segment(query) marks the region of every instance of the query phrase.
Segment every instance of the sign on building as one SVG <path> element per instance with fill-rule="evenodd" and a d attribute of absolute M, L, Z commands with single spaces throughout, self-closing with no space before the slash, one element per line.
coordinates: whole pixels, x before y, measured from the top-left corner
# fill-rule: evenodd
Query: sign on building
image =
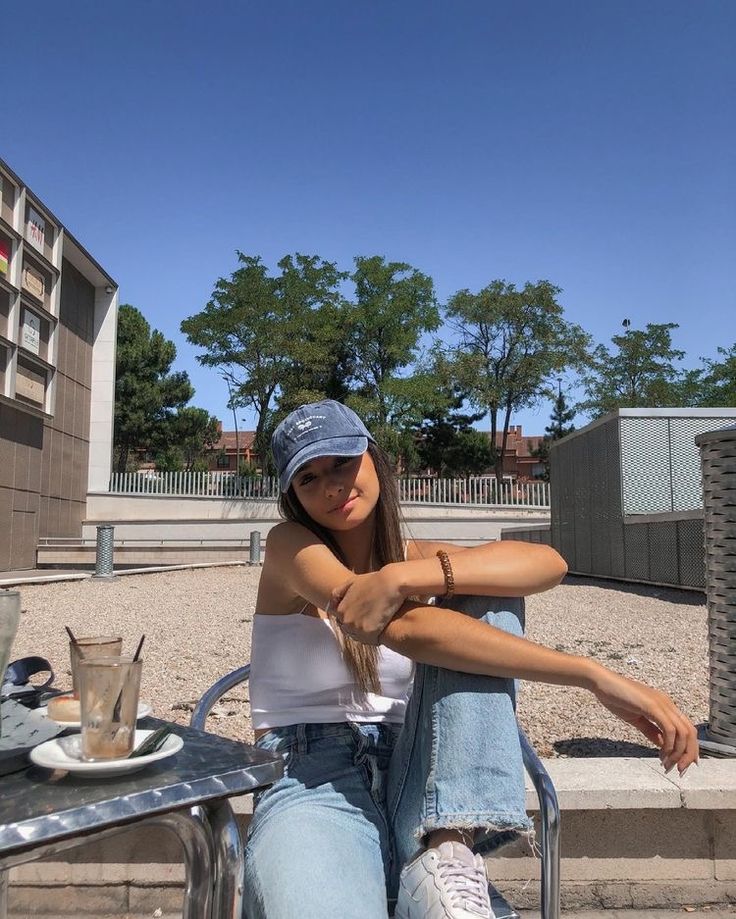
<path fill-rule="evenodd" d="M 29 207 L 27 224 L 26 229 L 26 240 L 40 252 L 44 253 L 45 235 L 45 220 L 31 207 Z"/>
<path fill-rule="evenodd" d="M 40 346 L 40 319 L 35 314 L 25 308 L 23 311 L 23 321 L 21 333 L 21 345 L 28 350 L 37 355 L 39 354 Z"/>
<path fill-rule="evenodd" d="M 43 300 L 45 291 L 45 280 L 41 272 L 27 264 L 23 266 L 22 279 L 22 287 L 28 291 L 40 300 Z"/>

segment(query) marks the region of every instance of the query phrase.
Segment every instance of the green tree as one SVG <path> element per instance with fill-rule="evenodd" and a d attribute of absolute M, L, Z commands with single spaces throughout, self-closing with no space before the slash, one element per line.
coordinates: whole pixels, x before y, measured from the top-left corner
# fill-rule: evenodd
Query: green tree
<path fill-rule="evenodd" d="M 472 425 L 483 418 L 486 412 L 468 413 L 463 410 L 465 395 L 456 391 L 452 395 L 448 395 L 446 403 L 430 411 L 415 430 L 419 468 L 430 470 L 439 476 L 458 476 L 480 474 L 494 465 L 495 452 L 487 435 L 475 429 Z"/>
<path fill-rule="evenodd" d="M 678 406 L 682 404 L 684 375 L 676 365 L 684 356 L 684 352 L 673 347 L 672 332 L 679 327 L 676 323 L 646 324 L 645 330 L 627 329 L 626 333 L 612 336 L 613 350 L 600 343 L 591 353 L 586 370 L 581 375 L 586 397 L 578 407 L 595 418 L 619 408 Z"/>
<path fill-rule="evenodd" d="M 388 262 L 381 256 L 356 257 L 351 279 L 355 286 L 355 297 L 350 316 L 349 349 L 353 358 L 350 376 L 351 389 L 359 402 L 367 421 L 379 428 L 397 423 L 399 427 L 406 427 L 411 415 L 415 414 L 414 404 L 420 412 L 432 394 L 431 374 L 421 371 L 408 375 L 407 370 L 418 358 L 421 334 L 436 330 L 441 323 L 431 277 L 402 262 Z"/>
<path fill-rule="evenodd" d="M 129 456 L 135 450 L 151 448 L 153 442 L 167 424 L 171 412 L 185 405 L 194 393 L 186 372 L 170 372 L 176 353 L 175 345 L 156 330 L 152 330 L 140 311 L 129 304 L 122 304 L 118 316 L 115 397 L 114 432 L 115 471 L 125 472 Z"/>
<path fill-rule="evenodd" d="M 286 377 L 280 382 L 279 407 L 285 413 L 305 402 L 320 398 L 343 399 L 347 393 L 346 378 L 350 375 L 353 357 L 349 348 L 350 306 L 340 292 L 340 285 L 349 277 L 346 272 L 339 271 L 336 265 L 315 256 L 285 256 L 278 264 L 281 273 L 277 283 L 287 314 L 302 317 L 303 324 L 291 350 L 291 365 Z"/>
<path fill-rule="evenodd" d="M 545 481 L 549 481 L 549 456 L 550 448 L 553 442 L 562 438 L 575 431 L 575 426 L 571 423 L 576 414 L 576 409 L 568 407 L 564 394 L 560 388 L 557 393 L 550 418 L 550 424 L 545 427 L 545 434 L 535 449 L 531 451 L 534 456 L 538 458 L 544 466 L 544 472 L 542 477 Z"/>
<path fill-rule="evenodd" d="M 706 406 L 731 407 L 736 406 L 736 343 L 727 349 L 720 346 L 716 351 L 722 360 L 701 359 L 703 365 L 702 369 L 691 373 L 697 376 L 697 380 L 694 397 L 687 404 Z"/>
<path fill-rule="evenodd" d="M 558 303 L 559 288 L 544 280 L 525 284 L 521 290 L 503 280 L 495 280 L 476 294 L 462 289 L 450 299 L 446 307 L 448 323 L 458 336 L 459 344 L 448 351 L 459 387 L 467 393 L 470 404 L 490 416 L 491 443 L 497 446 L 499 429 L 501 442 L 494 461 L 496 476 L 500 480 L 512 412 L 537 403 L 547 390 L 550 378 L 570 367 L 578 367 L 584 359 L 590 339 L 581 327 L 565 320 L 563 307 Z"/>
<path fill-rule="evenodd" d="M 251 406 L 256 416 L 255 450 L 266 457 L 270 431 L 275 426 L 278 394 L 287 393 L 296 398 L 295 392 L 313 394 L 338 374 L 336 367 L 342 357 L 334 343 L 340 329 L 336 317 L 342 307 L 338 287 L 343 276 L 333 264 L 312 256 L 287 256 L 278 263 L 279 274 L 271 276 L 259 257 L 238 253 L 239 268 L 228 278 L 219 278 L 204 310 L 182 322 L 181 329 L 191 343 L 205 350 L 196 358 L 203 366 L 217 367 L 231 384 L 233 406 Z"/>
<path fill-rule="evenodd" d="M 185 461 L 183 451 L 177 446 L 171 445 L 167 445 L 158 450 L 154 451 L 154 461 L 155 467 L 158 472 L 180 472 L 185 470 Z"/>
<path fill-rule="evenodd" d="M 177 467 L 189 471 L 194 470 L 199 461 L 204 460 L 204 467 L 208 467 L 206 460 L 206 454 L 213 449 L 219 438 L 219 423 L 217 418 L 209 414 L 205 409 L 189 406 L 185 406 L 170 415 L 157 433 L 152 449 L 156 455 L 156 466 L 163 471 L 162 462 L 167 464 L 167 469 L 173 461 L 172 456 L 178 454 L 182 466 Z"/>
<path fill-rule="evenodd" d="M 438 404 L 437 382 L 432 368 L 418 364 L 422 335 L 438 328 L 440 319 L 431 278 L 404 262 L 387 262 L 382 256 L 356 257 L 354 270 L 350 277 L 354 285 L 354 297 L 348 301 L 345 314 L 347 333 L 345 344 L 351 361 L 342 365 L 345 393 L 342 398 L 363 417 L 379 443 L 404 472 L 418 468 L 419 460 L 412 428 Z"/>

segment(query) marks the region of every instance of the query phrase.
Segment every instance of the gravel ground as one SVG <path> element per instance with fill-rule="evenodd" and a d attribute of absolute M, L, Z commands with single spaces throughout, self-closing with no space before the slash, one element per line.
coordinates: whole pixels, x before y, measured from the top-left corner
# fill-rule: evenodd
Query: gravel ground
<path fill-rule="evenodd" d="M 23 613 L 12 658 L 35 654 L 47 657 L 56 671 L 56 686 L 70 686 L 66 624 L 77 635 L 120 633 L 124 638 L 124 650 L 131 654 L 141 634 L 146 633 L 141 698 L 152 703 L 156 716 L 187 724 L 194 702 L 217 679 L 250 658 L 250 633 L 260 569 L 238 566 L 125 576 L 109 582 L 90 580 L 21 587 Z M 704 595 L 683 591 L 574 578 L 570 577 L 555 590 L 527 599 L 527 637 L 560 650 L 593 657 L 613 669 L 665 690 L 696 723 L 708 719 L 707 687 L 708 676 L 706 611 Z M 589 756 L 640 755 L 654 750 L 633 730 L 600 707 L 588 692 L 571 688 L 525 683 L 521 688 L 518 707 L 520 720 L 540 755 Z M 242 687 L 227 696 L 213 711 L 211 729 L 235 739 L 252 739 L 248 718 L 247 689 Z"/>

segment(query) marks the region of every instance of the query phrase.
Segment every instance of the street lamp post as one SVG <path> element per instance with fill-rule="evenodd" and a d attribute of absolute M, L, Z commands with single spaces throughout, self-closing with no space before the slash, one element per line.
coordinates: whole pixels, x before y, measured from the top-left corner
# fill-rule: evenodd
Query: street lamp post
<path fill-rule="evenodd" d="M 239 475 L 240 467 L 240 449 L 238 423 L 235 405 L 233 402 L 233 394 L 229 378 L 223 374 L 222 377 L 226 383 L 228 389 L 229 399 L 228 404 L 232 411 L 233 415 L 235 430 L 236 454 L 236 475 Z"/>

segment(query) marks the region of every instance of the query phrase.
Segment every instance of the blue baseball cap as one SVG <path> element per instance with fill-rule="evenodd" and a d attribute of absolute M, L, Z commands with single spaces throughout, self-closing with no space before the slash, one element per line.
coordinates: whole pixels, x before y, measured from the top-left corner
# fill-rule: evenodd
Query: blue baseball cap
<path fill-rule="evenodd" d="M 272 437 L 271 446 L 280 481 L 281 492 L 286 492 L 299 468 L 312 460 L 327 456 L 360 456 L 367 450 L 369 441 L 376 443 L 359 416 L 348 407 L 334 400 L 324 400 L 319 402 L 304 405 L 289 414 L 277 427 Z"/>

